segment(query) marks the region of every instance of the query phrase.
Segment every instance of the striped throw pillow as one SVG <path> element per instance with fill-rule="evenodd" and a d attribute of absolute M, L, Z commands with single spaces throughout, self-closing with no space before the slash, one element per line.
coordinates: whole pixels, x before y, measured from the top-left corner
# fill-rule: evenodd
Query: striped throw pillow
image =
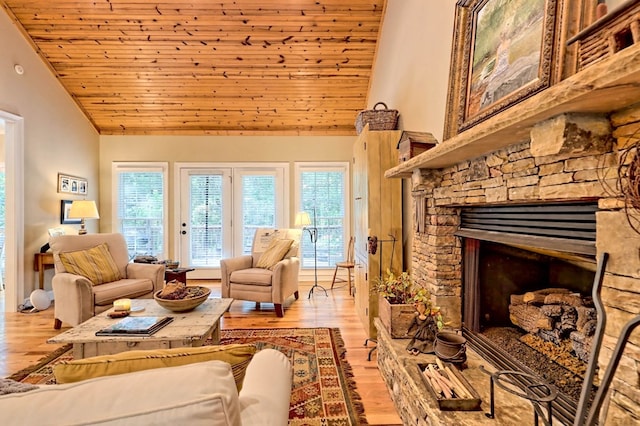
<path fill-rule="evenodd" d="M 57 383 L 70 383 L 97 377 L 128 373 L 142 370 L 165 367 L 170 367 L 213 360 L 225 361 L 231 365 L 234 378 L 236 382 L 237 390 L 241 389 L 247 367 L 257 349 L 254 344 L 231 344 L 224 345 L 148 350 L 139 350 L 127 351 L 116 354 L 99 356 L 69 361 L 63 361 L 54 367 L 54 373 Z"/>
<path fill-rule="evenodd" d="M 66 271 L 70 273 L 83 276 L 88 279 L 95 285 L 116 281 L 122 278 L 118 268 L 105 242 L 99 245 L 90 249 L 70 252 L 63 252 L 59 254 L 61 262 L 64 266 Z"/>
<path fill-rule="evenodd" d="M 265 251 L 260 257 L 256 265 L 257 268 L 272 269 L 278 262 L 282 260 L 289 250 L 294 240 L 288 239 L 273 239 L 270 244 Z"/>

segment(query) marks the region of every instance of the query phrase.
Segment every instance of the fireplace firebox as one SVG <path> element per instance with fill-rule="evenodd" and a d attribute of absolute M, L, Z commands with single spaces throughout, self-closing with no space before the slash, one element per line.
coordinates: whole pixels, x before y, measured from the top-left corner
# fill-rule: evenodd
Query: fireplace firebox
<path fill-rule="evenodd" d="M 589 301 L 596 272 L 595 247 L 595 215 L 598 205 L 588 202 L 565 203 L 507 206 L 487 206 L 462 209 L 460 230 L 456 233 L 462 237 L 463 262 L 462 321 L 472 347 L 503 369 L 520 371 L 537 376 L 555 385 L 560 391 L 558 412 L 566 412 L 569 421 L 579 399 L 588 360 L 591 338 L 578 329 L 578 313 L 583 317 L 596 311 Z"/>

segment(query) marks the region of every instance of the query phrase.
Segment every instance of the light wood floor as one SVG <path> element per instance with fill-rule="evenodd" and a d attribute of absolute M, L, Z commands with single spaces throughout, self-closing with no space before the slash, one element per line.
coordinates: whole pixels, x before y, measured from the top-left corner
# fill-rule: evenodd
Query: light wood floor
<path fill-rule="evenodd" d="M 285 306 L 285 313 L 283 318 L 276 317 L 272 304 L 262 304 L 262 310 L 256 311 L 254 302 L 235 301 L 222 320 L 222 329 L 255 328 L 332 327 L 339 327 L 347 350 L 346 358 L 352 367 L 358 391 L 364 405 L 367 421 L 372 425 L 398 425 L 402 424 L 390 398 L 389 393 L 379 373 L 374 352 L 371 361 L 367 361 L 367 356 L 372 345 L 364 346 L 366 335 L 355 310 L 354 301 L 345 286 L 328 291 L 328 297 L 321 291 L 316 290 L 310 299 L 307 297 L 311 284 L 302 282 L 300 289 L 300 298 L 296 302 L 292 297 Z M 0 324 L 0 377 L 5 377 L 35 363 L 58 346 L 45 343 L 47 339 L 60 332 L 53 329 L 53 306 L 45 311 L 36 313 L 4 313 L 4 319 Z M 197 284 L 211 286 L 213 295 L 220 296 L 220 283 L 197 280 Z M 4 312 L 4 298 L 0 297 L 0 311 Z M 327 289 L 331 284 L 322 283 Z"/>

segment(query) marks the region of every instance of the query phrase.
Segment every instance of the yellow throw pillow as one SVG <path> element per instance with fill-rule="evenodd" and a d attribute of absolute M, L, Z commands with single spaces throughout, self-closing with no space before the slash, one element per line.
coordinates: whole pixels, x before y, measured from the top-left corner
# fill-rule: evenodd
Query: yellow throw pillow
<path fill-rule="evenodd" d="M 282 260 L 289 250 L 294 240 L 288 239 L 273 239 L 265 251 L 261 256 L 257 262 L 256 267 L 260 268 L 271 269 L 280 261 Z"/>
<path fill-rule="evenodd" d="M 164 349 L 152 350 L 141 350 L 127 351 L 112 355 L 99 356 L 70 361 L 64 361 L 54 366 L 54 373 L 57 383 L 70 383 L 98 377 L 114 375 L 156 368 L 177 366 L 212 360 L 221 360 L 231 365 L 238 392 L 241 388 L 247 366 L 256 351 L 256 347 L 252 344 L 233 344 L 231 345 L 221 345 Z"/>
<path fill-rule="evenodd" d="M 103 243 L 90 249 L 71 252 L 62 252 L 58 255 L 67 272 L 86 277 L 95 285 L 116 281 L 122 278 L 118 268 L 110 252 L 106 243 Z"/>

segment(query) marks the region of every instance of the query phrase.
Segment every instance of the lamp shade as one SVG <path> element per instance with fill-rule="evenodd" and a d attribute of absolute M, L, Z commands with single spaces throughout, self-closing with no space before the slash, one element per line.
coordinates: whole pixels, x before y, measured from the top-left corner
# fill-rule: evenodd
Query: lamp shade
<path fill-rule="evenodd" d="M 69 218 L 82 219 L 98 219 L 99 217 L 98 211 L 94 200 L 74 200 L 70 208 L 68 216 Z"/>
<path fill-rule="evenodd" d="M 303 211 L 296 214 L 295 221 L 295 226 L 298 227 L 304 227 L 310 225 L 311 223 L 310 217 L 308 213 Z"/>

